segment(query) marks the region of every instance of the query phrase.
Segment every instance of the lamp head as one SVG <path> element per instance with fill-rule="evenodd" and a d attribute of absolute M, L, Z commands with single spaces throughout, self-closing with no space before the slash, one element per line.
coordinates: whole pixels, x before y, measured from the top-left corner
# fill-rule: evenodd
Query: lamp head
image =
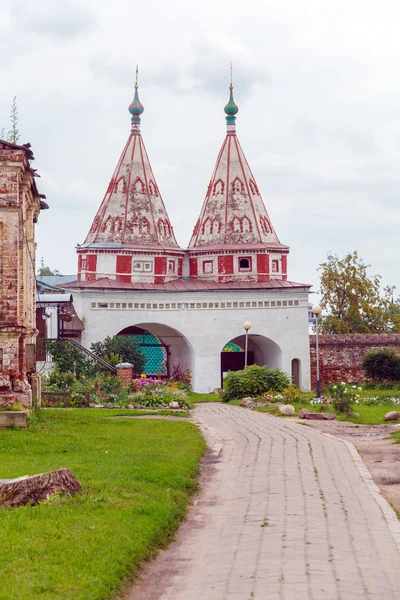
<path fill-rule="evenodd" d="M 319 316 L 322 310 L 320 306 L 317 304 L 315 304 L 312 308 L 312 312 L 315 316 Z"/>
<path fill-rule="evenodd" d="M 251 323 L 248 321 L 246 321 L 243 325 L 244 329 L 247 331 L 249 331 L 251 328 Z"/>

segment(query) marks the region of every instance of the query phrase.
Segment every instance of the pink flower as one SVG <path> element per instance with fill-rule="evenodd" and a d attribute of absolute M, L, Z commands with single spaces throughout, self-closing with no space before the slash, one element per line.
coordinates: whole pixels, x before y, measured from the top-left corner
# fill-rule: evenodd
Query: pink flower
<path fill-rule="evenodd" d="M 73 366 L 77 366 L 77 362 L 75 360 L 73 363 Z"/>

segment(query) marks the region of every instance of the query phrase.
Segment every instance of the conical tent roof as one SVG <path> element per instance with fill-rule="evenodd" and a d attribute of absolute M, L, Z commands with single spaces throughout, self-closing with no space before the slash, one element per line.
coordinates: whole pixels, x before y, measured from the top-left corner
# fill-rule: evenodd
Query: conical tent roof
<path fill-rule="evenodd" d="M 257 184 L 236 135 L 235 124 L 236 115 L 238 109 L 233 99 L 232 84 L 230 90 L 230 99 L 225 108 L 227 127 L 227 133 L 221 149 L 219 153 L 203 205 L 189 245 L 189 249 L 212 247 L 233 246 L 242 245 L 249 247 L 256 245 L 268 247 L 281 246 L 266 209 Z"/>
<path fill-rule="evenodd" d="M 127 142 L 113 174 L 100 207 L 94 219 L 83 246 L 99 246 L 111 244 L 122 244 L 122 247 L 133 248 L 144 248 L 158 249 L 179 248 L 165 207 L 153 173 L 140 131 L 140 116 L 144 110 L 138 96 L 137 83 L 135 89 L 135 97 L 129 108 L 132 118 L 132 129 Z"/>

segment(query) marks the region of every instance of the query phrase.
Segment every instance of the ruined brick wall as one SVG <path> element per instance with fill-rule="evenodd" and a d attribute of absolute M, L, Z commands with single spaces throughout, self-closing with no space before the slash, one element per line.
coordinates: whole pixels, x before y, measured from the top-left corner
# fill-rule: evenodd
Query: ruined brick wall
<path fill-rule="evenodd" d="M 322 387 L 336 381 L 355 382 L 366 382 L 366 378 L 361 368 L 363 357 L 368 351 L 378 348 L 391 348 L 400 354 L 400 334 L 367 334 L 335 335 L 319 335 L 320 376 Z M 310 335 L 310 352 L 312 388 L 315 389 L 316 383 L 316 335 Z"/>
<path fill-rule="evenodd" d="M 33 155 L 28 146 L 20 146 L 0 141 L 0 360 L 0 394 L 7 394 L 11 397 L 21 395 L 29 399 L 29 386 L 27 381 L 26 352 L 27 344 L 34 344 L 36 336 L 35 309 L 35 249 L 34 226 L 41 208 L 47 208 L 46 204 L 40 199 L 34 179 L 35 173 L 30 165 Z"/>

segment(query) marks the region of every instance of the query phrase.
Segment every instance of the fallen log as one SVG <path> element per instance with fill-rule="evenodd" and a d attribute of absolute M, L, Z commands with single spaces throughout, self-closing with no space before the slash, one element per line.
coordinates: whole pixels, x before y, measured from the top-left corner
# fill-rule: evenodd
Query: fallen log
<path fill-rule="evenodd" d="M 0 508 L 11 508 L 29 504 L 35 505 L 40 501 L 48 498 L 55 493 L 63 493 L 70 495 L 81 491 L 81 485 L 69 469 L 65 468 L 61 468 L 56 470 L 40 474 L 29 476 L 25 476 L 13 479 L 0 479 Z"/>

